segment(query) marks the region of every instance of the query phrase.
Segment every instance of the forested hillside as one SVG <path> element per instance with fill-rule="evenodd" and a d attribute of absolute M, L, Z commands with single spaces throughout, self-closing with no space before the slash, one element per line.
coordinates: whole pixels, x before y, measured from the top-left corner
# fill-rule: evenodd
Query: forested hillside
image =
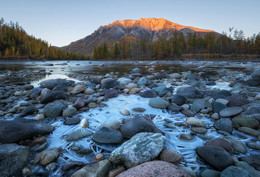
<path fill-rule="evenodd" d="M 66 59 L 85 59 L 89 58 L 85 55 L 80 55 L 75 53 L 63 51 L 55 47 L 50 46 L 47 42 L 36 38 L 27 34 L 23 28 L 18 25 L 18 23 L 14 24 L 13 22 L 8 23 L 4 22 L 4 21 L 3 17 L 0 21 L 0 58 L 5 59 L 18 59 L 20 58 L 25 59 L 29 58 L 30 59 L 61 59 L 59 60 Z"/>
<path fill-rule="evenodd" d="M 245 58 L 248 56 L 256 55 L 260 55 L 260 33 L 251 37 L 245 38 L 242 30 L 238 31 L 230 27 L 229 34 L 224 33 L 221 35 L 217 36 L 216 33 L 208 33 L 202 36 L 198 33 L 189 33 L 188 37 L 185 38 L 182 32 L 175 32 L 169 40 L 164 38 L 160 38 L 156 41 L 152 41 L 144 39 L 140 39 L 135 37 L 125 37 L 119 41 L 115 42 L 111 41 L 109 44 L 105 43 L 101 45 L 94 48 L 93 55 L 93 59 L 165 59 L 180 58 L 181 56 L 185 56 L 189 58 L 221 58 L 225 56 L 236 59 L 242 56 Z"/>

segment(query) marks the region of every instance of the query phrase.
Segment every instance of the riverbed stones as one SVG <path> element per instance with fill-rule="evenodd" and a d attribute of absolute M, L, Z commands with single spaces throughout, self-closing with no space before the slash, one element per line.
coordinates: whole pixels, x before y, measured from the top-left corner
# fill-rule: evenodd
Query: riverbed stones
<path fill-rule="evenodd" d="M 85 128 L 89 128 L 89 123 L 88 119 L 85 119 L 85 118 L 81 120 L 80 123 L 80 127 Z"/>
<path fill-rule="evenodd" d="M 227 106 L 232 107 L 240 107 L 249 103 L 251 102 L 242 96 L 237 94 L 234 94 L 227 98 L 229 102 L 227 105 Z"/>
<path fill-rule="evenodd" d="M 120 78 L 116 81 L 118 82 L 120 86 L 125 86 L 133 81 L 131 79 L 122 77 L 123 78 Z"/>
<path fill-rule="evenodd" d="M 200 119 L 193 117 L 188 117 L 190 118 L 186 118 L 186 124 L 193 126 L 201 127 L 205 127 L 205 123 L 200 120 Z"/>
<path fill-rule="evenodd" d="M 76 141 L 89 136 L 93 134 L 93 132 L 88 130 L 84 130 L 86 131 L 74 131 L 69 134 L 65 135 L 65 140 L 68 141 Z"/>
<path fill-rule="evenodd" d="M 125 116 L 129 116 L 130 114 L 131 113 L 127 110 L 121 110 L 120 113 Z"/>
<path fill-rule="evenodd" d="M 147 90 L 141 93 L 140 94 L 141 97 L 148 98 L 155 98 L 157 95 L 155 91 L 153 90 Z"/>
<path fill-rule="evenodd" d="M 111 129 L 107 127 L 102 127 L 93 135 L 92 140 L 98 143 L 105 144 L 118 144 L 122 142 L 123 140 L 123 134 L 122 136 L 121 132 Z"/>
<path fill-rule="evenodd" d="M 183 159 L 182 155 L 175 151 L 168 149 L 163 149 L 159 156 L 159 158 L 160 160 L 174 164 L 176 164 L 183 160 Z"/>
<path fill-rule="evenodd" d="M 214 127 L 219 130 L 226 131 L 224 132 L 232 133 L 233 128 L 232 123 L 232 121 L 230 119 L 226 118 L 222 118 L 218 120 L 214 123 Z"/>
<path fill-rule="evenodd" d="M 114 130 L 118 130 L 120 127 L 121 126 L 119 120 L 115 118 L 109 118 L 111 119 L 107 119 L 101 126 L 102 127 L 106 127 Z"/>
<path fill-rule="evenodd" d="M 85 102 L 84 99 L 80 98 L 79 97 L 73 105 L 73 107 L 77 108 L 78 109 L 83 108 L 85 106 Z"/>
<path fill-rule="evenodd" d="M 260 125 L 259 124 L 258 120 L 257 120 L 254 118 L 242 116 L 243 117 L 236 117 L 232 119 L 233 124 L 234 123 L 236 123 L 241 127 L 247 127 L 255 129 L 256 128 Z"/>
<path fill-rule="evenodd" d="M 94 91 L 93 89 L 88 87 L 88 88 L 85 89 L 84 94 L 89 95 L 91 95 L 95 93 L 95 89 Z"/>
<path fill-rule="evenodd" d="M 19 119 L 9 120 L 0 120 L 0 143 L 11 143 L 18 142 L 21 140 L 23 140 L 31 138 L 35 136 L 47 134 L 51 133 L 53 131 L 54 127 L 50 125 L 44 123 L 40 121 L 32 120 L 28 119 L 18 118 Z"/>
<path fill-rule="evenodd" d="M 194 101 L 191 106 L 190 110 L 195 112 L 199 112 L 201 110 L 205 108 L 211 107 L 211 105 L 208 100 L 204 99 L 198 99 Z"/>
<path fill-rule="evenodd" d="M 107 176 L 108 173 L 111 167 L 111 162 L 110 164 L 109 160 L 105 159 L 105 160 L 100 161 L 88 164 L 82 168 L 71 175 L 71 177 L 103 177 Z"/>
<path fill-rule="evenodd" d="M 22 176 L 22 170 L 26 165 L 28 163 L 29 157 L 29 151 L 28 147 L 23 146 L 15 144 L 1 144 L 0 147 L 0 176 Z"/>
<path fill-rule="evenodd" d="M 215 168 L 219 170 L 223 170 L 229 166 L 230 166 L 234 163 L 233 160 L 232 156 L 226 151 L 225 150 L 224 148 L 216 146 L 202 146 L 196 149 L 197 153 L 197 154 L 209 164 Z"/>
<path fill-rule="evenodd" d="M 53 162 L 59 157 L 62 150 L 61 148 L 52 148 L 54 149 L 46 150 L 38 154 L 35 158 L 33 162 L 42 166 L 45 166 L 52 162 Z"/>
<path fill-rule="evenodd" d="M 62 115 L 62 116 L 66 118 L 67 117 L 71 117 L 75 115 L 77 111 L 78 110 L 74 107 L 70 105 L 70 106 L 67 107 L 67 108 L 63 110 Z"/>
<path fill-rule="evenodd" d="M 239 127 L 238 130 L 244 133 L 252 136 L 256 136 L 256 137 L 260 135 L 260 132 L 251 128 L 247 127 Z"/>
<path fill-rule="evenodd" d="M 232 143 L 228 140 L 224 138 L 216 138 L 214 139 L 209 141 L 204 145 L 209 146 L 218 146 L 224 148 L 225 150 L 231 154 L 233 153 L 233 150 Z"/>
<path fill-rule="evenodd" d="M 116 89 L 112 88 L 110 88 L 110 89 L 105 91 L 105 97 L 107 98 L 111 98 L 119 96 L 118 95 L 118 91 Z"/>
<path fill-rule="evenodd" d="M 42 97 L 41 102 L 42 104 L 46 104 L 50 102 L 52 102 L 56 100 L 62 99 L 66 99 L 67 97 L 67 96 L 66 92 L 60 91 L 50 91 L 52 92 L 48 92 L 45 96 Z"/>
<path fill-rule="evenodd" d="M 260 79 L 260 68 L 256 68 L 258 69 L 255 69 L 251 75 L 252 78 L 255 79 Z"/>
<path fill-rule="evenodd" d="M 87 86 L 83 84 L 79 84 L 75 86 L 71 92 L 73 94 L 78 94 L 84 91 L 85 91 L 86 87 Z"/>
<path fill-rule="evenodd" d="M 178 88 L 177 93 L 178 94 L 185 97 L 190 98 L 202 98 L 202 96 L 203 96 L 201 92 L 193 87 L 188 86 L 185 86 Z"/>
<path fill-rule="evenodd" d="M 137 84 L 141 86 L 147 86 L 151 84 L 151 80 L 150 80 L 146 77 L 142 77 L 138 80 Z"/>
<path fill-rule="evenodd" d="M 164 100 L 164 99 L 157 97 L 155 98 L 151 98 L 149 102 L 149 105 L 152 107 L 156 108 L 165 109 L 169 106 L 169 102 Z"/>
<path fill-rule="evenodd" d="M 201 173 L 201 177 L 220 177 L 220 172 L 215 170 L 210 169 L 206 169 Z"/>
<path fill-rule="evenodd" d="M 250 173 L 247 171 L 239 167 L 231 166 L 227 168 L 223 171 L 221 173 L 220 177 L 251 177 Z"/>
<path fill-rule="evenodd" d="M 221 117 L 231 117 L 239 114 L 244 110 L 242 108 L 238 107 L 229 107 L 227 108 L 226 108 L 220 111 L 220 113 L 219 113 Z"/>
<path fill-rule="evenodd" d="M 102 80 L 101 83 L 102 84 L 101 87 L 103 89 L 108 89 L 116 87 L 117 83 L 117 81 L 113 79 L 109 78 L 108 79 Z"/>
<path fill-rule="evenodd" d="M 187 99 L 183 96 L 176 94 L 171 98 L 170 102 L 171 100 L 171 103 L 174 103 L 180 106 L 186 103 Z"/>
<path fill-rule="evenodd" d="M 62 100 L 57 100 L 51 103 L 48 103 L 44 108 L 43 112 L 46 118 L 47 117 L 54 118 L 58 117 L 67 106 L 67 105 L 66 101 Z"/>
<path fill-rule="evenodd" d="M 117 164 L 123 162 L 127 168 L 129 168 L 140 164 L 151 160 L 158 156 L 160 152 L 161 152 L 165 145 L 166 138 L 162 135 L 159 133 L 150 133 L 144 132 L 146 133 L 139 133 L 124 143 L 110 154 L 109 160 L 113 163 Z"/>
<path fill-rule="evenodd" d="M 26 107 L 19 115 L 20 117 L 24 117 L 30 115 L 31 115 L 37 112 L 38 110 L 34 105 L 30 105 Z"/>
<path fill-rule="evenodd" d="M 141 132 L 148 132 L 161 133 L 161 132 L 155 125 L 152 121 L 147 119 L 142 116 L 138 116 L 128 120 L 121 126 L 120 130 L 124 137 L 126 138 L 130 138 L 137 134 Z"/>
<path fill-rule="evenodd" d="M 173 164 L 166 162 L 156 160 L 156 161 L 147 162 L 132 168 L 131 168 L 124 172 L 119 174 L 117 177 L 140 177 L 140 176 L 144 177 L 148 176 L 173 177 L 171 176 L 178 177 L 191 177 L 185 171 Z"/>
<path fill-rule="evenodd" d="M 47 79 L 49 80 L 45 80 L 39 83 L 39 85 L 43 88 L 47 88 L 51 90 L 55 87 L 59 85 L 68 86 L 72 85 L 74 82 L 74 81 L 63 79 Z"/>

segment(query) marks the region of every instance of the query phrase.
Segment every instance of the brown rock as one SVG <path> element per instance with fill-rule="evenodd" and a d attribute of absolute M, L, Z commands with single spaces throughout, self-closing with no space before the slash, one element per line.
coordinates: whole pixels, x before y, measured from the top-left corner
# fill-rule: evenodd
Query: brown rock
<path fill-rule="evenodd" d="M 115 169 L 114 169 L 109 172 L 108 177 L 114 177 L 121 173 L 125 171 L 125 168 L 123 167 L 119 167 Z"/>
<path fill-rule="evenodd" d="M 159 159 L 163 161 L 171 163 L 176 164 L 183 160 L 183 158 L 178 152 L 168 149 L 163 149 L 159 156 Z"/>
<path fill-rule="evenodd" d="M 117 177 L 191 177 L 185 171 L 175 165 L 172 164 L 167 162 L 159 161 L 151 161 L 139 165 L 135 167 L 131 168 L 124 172 L 119 174 Z"/>
<path fill-rule="evenodd" d="M 223 138 L 217 138 L 212 140 L 211 140 L 206 143 L 205 145 L 208 146 L 218 146 L 222 147 L 228 152 L 231 154 L 233 153 L 232 143 L 228 140 Z"/>

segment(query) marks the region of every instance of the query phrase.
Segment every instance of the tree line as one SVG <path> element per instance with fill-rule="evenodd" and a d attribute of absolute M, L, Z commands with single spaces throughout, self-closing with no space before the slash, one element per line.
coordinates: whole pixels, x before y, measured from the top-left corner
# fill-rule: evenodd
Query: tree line
<path fill-rule="evenodd" d="M 33 36 L 28 35 L 22 27 L 16 22 L 15 24 L 11 21 L 10 23 L 6 23 L 3 18 L 1 18 L 0 23 L 0 58 L 20 58 L 43 59 L 56 59 L 60 60 L 65 59 L 88 59 L 89 57 L 85 55 L 82 55 L 70 52 L 66 52 L 59 49 L 50 45 L 45 41 L 40 40 L 42 39 L 37 39 Z"/>
<path fill-rule="evenodd" d="M 145 39 L 141 39 L 130 36 L 125 37 L 118 42 L 112 42 L 109 44 L 105 43 L 101 45 L 94 48 L 93 53 L 93 58 L 96 59 L 160 59 L 179 58 L 184 55 L 189 57 L 206 58 L 220 58 L 227 55 L 233 58 L 237 58 L 243 55 L 249 56 L 250 55 L 260 55 L 260 33 L 251 37 L 245 38 L 243 30 L 234 30 L 234 28 L 229 28 L 229 34 L 223 32 L 222 34 L 214 33 L 207 33 L 202 36 L 198 33 L 189 33 L 187 37 L 184 37 L 183 33 L 175 31 L 170 39 L 161 38 L 153 42 L 149 40 Z"/>

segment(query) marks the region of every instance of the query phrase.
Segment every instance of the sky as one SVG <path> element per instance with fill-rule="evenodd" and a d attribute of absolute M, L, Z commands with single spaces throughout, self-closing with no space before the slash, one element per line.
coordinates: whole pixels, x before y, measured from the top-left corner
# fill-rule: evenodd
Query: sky
<path fill-rule="evenodd" d="M 0 19 L 2 16 L 6 22 L 18 22 L 28 34 L 46 41 L 51 45 L 61 47 L 69 44 L 74 41 L 81 39 L 91 34 L 101 26 L 109 24 L 117 20 L 147 18 L 164 18 L 175 23 L 187 26 L 191 26 L 204 29 L 209 29 L 221 33 L 224 31 L 228 32 L 229 27 L 244 31 L 245 37 L 251 36 L 260 32 L 260 0 L 130 0 L 43 0 L 0 0 Z"/>

